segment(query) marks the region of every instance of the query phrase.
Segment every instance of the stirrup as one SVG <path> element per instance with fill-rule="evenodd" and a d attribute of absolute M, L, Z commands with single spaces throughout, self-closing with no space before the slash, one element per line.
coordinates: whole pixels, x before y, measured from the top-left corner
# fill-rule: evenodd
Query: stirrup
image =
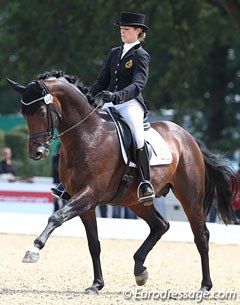
<path fill-rule="evenodd" d="M 52 194 L 54 197 L 59 199 L 62 198 L 64 191 L 61 191 L 56 188 L 51 188 Z"/>
<path fill-rule="evenodd" d="M 57 188 L 59 185 L 55 188 L 51 188 L 52 194 L 55 198 L 59 199 L 70 200 L 71 196 L 63 189 L 64 190 L 60 190 Z"/>
<path fill-rule="evenodd" d="M 154 197 L 155 199 L 155 194 L 153 186 L 149 181 L 141 181 L 139 185 L 137 191 L 138 201 L 143 203 L 145 206 L 152 205 L 153 203 Z M 148 185 L 151 189 L 152 190 L 152 194 L 144 196 L 144 194 L 141 194 L 140 196 L 141 188 L 144 184 L 148 184 Z"/>

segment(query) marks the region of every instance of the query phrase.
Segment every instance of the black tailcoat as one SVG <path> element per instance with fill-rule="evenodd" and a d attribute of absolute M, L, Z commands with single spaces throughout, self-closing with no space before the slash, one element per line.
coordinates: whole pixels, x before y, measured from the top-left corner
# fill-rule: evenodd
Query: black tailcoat
<path fill-rule="evenodd" d="M 139 43 L 132 48 L 121 58 L 123 47 L 117 47 L 112 49 L 108 54 L 104 64 L 100 71 L 95 83 L 91 86 L 90 91 L 93 97 L 94 96 L 103 90 L 107 90 L 111 91 L 115 93 L 117 102 L 124 102 L 136 98 L 143 106 L 146 113 L 147 111 L 142 94 L 142 91 L 147 83 L 148 77 L 150 57 L 148 53 L 142 48 Z"/>

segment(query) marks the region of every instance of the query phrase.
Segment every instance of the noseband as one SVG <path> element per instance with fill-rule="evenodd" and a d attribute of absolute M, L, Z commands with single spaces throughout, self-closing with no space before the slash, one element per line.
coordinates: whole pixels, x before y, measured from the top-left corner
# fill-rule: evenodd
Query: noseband
<path fill-rule="evenodd" d="M 46 105 L 47 111 L 48 130 L 44 131 L 34 134 L 29 134 L 28 138 L 30 139 L 28 140 L 36 144 L 40 144 L 42 146 L 47 147 L 51 144 L 53 139 L 54 139 L 54 128 L 55 128 L 53 120 L 51 113 L 52 111 L 56 113 L 59 119 L 61 120 L 61 115 L 58 111 L 53 103 L 53 97 L 49 92 L 48 88 L 47 87 L 43 82 L 39 81 L 44 90 L 44 96 L 43 96 L 28 103 L 24 102 L 21 98 L 21 103 L 24 105 L 28 106 L 35 103 L 43 100 Z M 35 139 L 45 136 L 47 137 L 42 142 L 38 141 Z"/>

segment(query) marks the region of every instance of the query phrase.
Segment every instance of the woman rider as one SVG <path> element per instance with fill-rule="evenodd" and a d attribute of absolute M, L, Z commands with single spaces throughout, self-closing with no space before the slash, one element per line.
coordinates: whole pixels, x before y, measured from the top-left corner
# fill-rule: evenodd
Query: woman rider
<path fill-rule="evenodd" d="M 136 13 L 125 12 L 121 12 L 120 17 L 120 21 L 115 23 L 119 27 L 123 46 L 112 48 L 108 54 L 104 63 L 95 82 L 89 89 L 89 94 L 93 97 L 103 91 L 102 99 L 105 103 L 103 109 L 109 107 L 114 107 L 130 126 L 133 131 L 137 148 L 136 157 L 137 155 L 137 165 L 139 172 L 141 181 L 140 186 L 141 193 L 138 201 L 152 203 L 155 196 L 153 187 L 150 181 L 150 169 L 147 150 L 145 145 L 143 121 L 147 113 L 147 109 L 142 95 L 142 91 L 147 83 L 148 77 L 150 57 L 148 53 L 142 48 L 141 43 L 144 39 L 148 28 L 144 23 L 145 19 L 145 15 Z"/>

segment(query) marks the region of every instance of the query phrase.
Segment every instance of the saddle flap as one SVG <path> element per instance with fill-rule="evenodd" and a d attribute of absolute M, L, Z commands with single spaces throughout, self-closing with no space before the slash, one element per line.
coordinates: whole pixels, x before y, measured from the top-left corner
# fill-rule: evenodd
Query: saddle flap
<path fill-rule="evenodd" d="M 133 132 L 131 128 L 123 117 L 116 111 L 114 107 L 108 107 L 107 110 L 115 125 L 120 143 L 122 152 L 124 149 L 126 156 L 128 155 L 131 161 L 135 161 L 136 159 L 136 145 L 134 136 Z"/>

